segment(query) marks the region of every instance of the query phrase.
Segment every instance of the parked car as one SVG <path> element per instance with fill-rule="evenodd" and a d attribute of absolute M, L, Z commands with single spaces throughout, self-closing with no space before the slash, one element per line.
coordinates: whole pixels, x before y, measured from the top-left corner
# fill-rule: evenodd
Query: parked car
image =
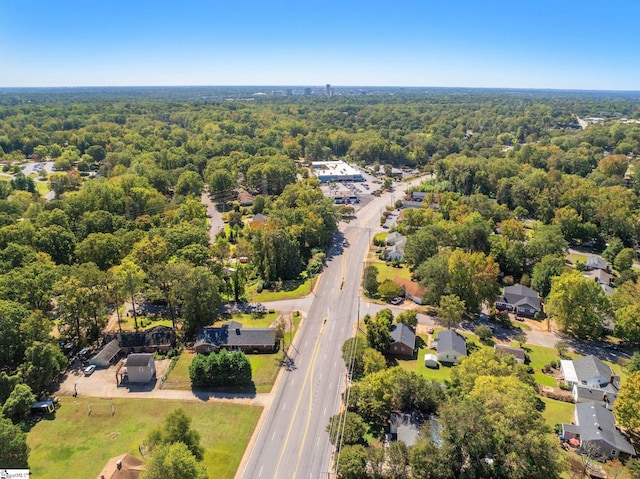
<path fill-rule="evenodd" d="M 95 365 L 90 365 L 85 368 L 84 369 L 84 374 L 85 376 L 89 376 L 95 371 L 96 367 Z"/>
<path fill-rule="evenodd" d="M 396 297 L 389 301 L 393 305 L 398 305 L 403 302 L 403 298 L 401 297 Z"/>

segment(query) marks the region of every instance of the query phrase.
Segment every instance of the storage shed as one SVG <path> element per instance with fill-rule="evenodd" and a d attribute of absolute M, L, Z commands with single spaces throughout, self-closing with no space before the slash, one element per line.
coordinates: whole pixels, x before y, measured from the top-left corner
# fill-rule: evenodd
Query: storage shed
<path fill-rule="evenodd" d="M 113 339 L 108 343 L 104 346 L 102 350 L 92 358 L 90 359 L 89 363 L 98 367 L 103 367 L 105 368 L 117 360 L 120 354 L 121 350 L 117 339 Z"/>
<path fill-rule="evenodd" d="M 156 373 L 155 368 L 154 355 L 150 353 L 133 353 L 128 355 L 126 365 L 128 378 L 130 383 L 146 383 L 150 381 Z"/>
<path fill-rule="evenodd" d="M 424 363 L 426 367 L 435 369 L 439 368 L 438 359 L 436 355 L 432 354 L 425 354 L 424 357 Z"/>

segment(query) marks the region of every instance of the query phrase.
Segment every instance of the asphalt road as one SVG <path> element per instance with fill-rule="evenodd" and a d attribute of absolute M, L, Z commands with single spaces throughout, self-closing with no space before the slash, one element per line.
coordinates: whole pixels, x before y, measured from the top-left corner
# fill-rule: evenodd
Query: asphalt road
<path fill-rule="evenodd" d="M 284 372 L 241 477 L 248 479 L 330 478 L 332 448 L 326 429 L 330 417 L 338 412 L 341 406 L 341 394 L 345 387 L 346 369 L 342 357 L 341 347 L 345 340 L 354 335 L 358 319 L 360 278 L 370 239 L 379 228 L 379 220 L 383 207 L 389 204 L 391 193 L 374 199 L 359 211 L 356 219 L 347 224 L 341 224 L 340 233 L 328 257 L 328 264 L 319 281 L 304 323 L 294 340 L 291 362 Z"/>

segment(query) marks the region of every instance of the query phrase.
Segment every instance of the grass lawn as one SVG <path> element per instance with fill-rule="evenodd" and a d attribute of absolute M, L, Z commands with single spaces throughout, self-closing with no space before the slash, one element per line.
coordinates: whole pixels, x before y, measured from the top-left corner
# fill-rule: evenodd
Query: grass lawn
<path fill-rule="evenodd" d="M 48 181 L 34 181 L 36 190 L 40 195 L 43 195 L 49 192 L 51 189 L 49 185 Z"/>
<path fill-rule="evenodd" d="M 572 419 L 574 411 L 574 404 L 544 397 L 540 397 L 546 407 L 542 414 L 546 422 L 551 428 L 558 423 L 570 423 Z"/>
<path fill-rule="evenodd" d="M 280 313 L 274 312 L 272 313 L 255 313 L 257 314 L 246 313 L 229 315 L 225 315 L 222 319 L 222 321 L 236 321 L 248 327 L 269 327 L 278 317 Z"/>
<path fill-rule="evenodd" d="M 161 387 L 164 389 L 191 390 L 191 384 L 189 374 L 189 365 L 191 364 L 194 354 L 185 350 L 181 354 L 174 367 L 169 373 L 167 378 Z"/>
<path fill-rule="evenodd" d="M 413 371 L 427 379 L 443 383 L 449 380 L 451 375 L 451 371 L 453 366 L 440 364 L 438 369 L 427 368 L 424 364 L 424 354 L 436 354 L 435 350 L 429 349 L 427 345 L 427 335 L 418 336 L 423 340 L 423 346 L 418 350 L 417 359 L 413 360 L 398 360 L 398 365 L 406 370 Z M 463 336 L 481 347 L 488 347 L 481 344 L 476 335 L 471 333 L 461 332 Z M 436 334 L 444 329 L 439 328 L 435 328 L 435 334 Z"/>
<path fill-rule="evenodd" d="M 249 293 L 251 302 L 266 302 L 290 299 L 294 299 L 304 297 L 311 293 L 312 288 L 316 278 L 303 280 L 287 281 L 283 282 L 282 290 L 278 291 L 272 291 L 265 289 L 260 293 L 258 293 L 254 290 L 247 291 Z"/>
<path fill-rule="evenodd" d="M 404 266 L 397 268 L 387 264 L 383 262 L 372 262 L 368 263 L 377 267 L 379 272 L 378 275 L 378 281 L 381 282 L 388 279 L 392 280 L 395 278 L 399 278 L 407 280 L 411 280 L 411 273 L 408 267 Z"/>
<path fill-rule="evenodd" d="M 203 462 L 210 477 L 232 479 L 234 475 L 261 413 L 261 408 L 228 404 L 175 401 L 151 399 L 120 399 L 104 400 L 93 398 L 63 398 L 55 420 L 44 420 L 36 424 L 27 437 L 31 452 L 29 460 L 31 471 L 34 477 L 45 477 L 49 479 L 65 479 L 71 476 L 76 477 L 92 478 L 97 476 L 109 458 L 127 452 L 140 458 L 138 446 L 143 441 L 150 429 L 162 423 L 167 414 L 178 407 L 183 408 L 192 419 L 192 427 L 200 432 L 205 453 Z M 94 404 L 95 414 L 88 415 L 88 403 Z M 111 416 L 109 406 L 112 402 L 115 406 L 115 415 Z"/>
<path fill-rule="evenodd" d="M 248 354 L 247 356 L 251 364 L 252 370 L 252 378 L 256 393 L 270 393 L 284 358 L 284 352 L 281 350 L 272 354 Z M 184 350 L 162 387 L 168 389 L 191 390 L 191 384 L 189 376 L 189 366 L 193 358 L 194 354 Z M 240 315 L 234 315 L 231 319 L 236 320 L 244 324 L 259 327 L 267 326 L 277 318 L 277 313 L 266 314 L 264 319 L 259 319 L 263 324 L 255 324 L 250 314 Z M 293 329 L 292 333 L 285 333 L 285 341 L 288 343 L 297 330 L 301 317 L 293 317 Z"/>
<path fill-rule="evenodd" d="M 579 261 L 585 263 L 586 263 L 587 259 L 587 255 L 576 253 L 572 253 L 567 256 L 569 260 L 572 264 L 577 264 L 575 263 Z"/>

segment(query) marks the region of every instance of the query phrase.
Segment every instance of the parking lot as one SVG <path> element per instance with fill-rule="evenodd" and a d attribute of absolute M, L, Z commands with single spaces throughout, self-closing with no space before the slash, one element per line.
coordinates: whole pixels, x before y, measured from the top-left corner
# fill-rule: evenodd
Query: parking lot
<path fill-rule="evenodd" d="M 151 391 L 160 387 L 160 380 L 164 375 L 170 363 L 170 359 L 163 359 L 161 360 L 155 360 L 156 374 L 156 380 L 146 384 L 129 384 L 125 382 L 118 386 L 116 379 L 117 366 L 113 365 L 108 368 L 98 368 L 90 375 L 84 375 L 84 369 L 88 365 L 80 361 L 74 362 L 68 369 L 66 373 L 61 380 L 56 394 L 62 396 L 72 396 L 75 394 L 86 397 L 120 397 L 129 392 Z"/>
<path fill-rule="evenodd" d="M 31 163 L 26 163 L 21 166 L 22 172 L 27 176 L 31 174 L 39 174 L 43 170 L 49 174 L 53 172 L 54 168 L 54 162 L 29 162 Z"/>

